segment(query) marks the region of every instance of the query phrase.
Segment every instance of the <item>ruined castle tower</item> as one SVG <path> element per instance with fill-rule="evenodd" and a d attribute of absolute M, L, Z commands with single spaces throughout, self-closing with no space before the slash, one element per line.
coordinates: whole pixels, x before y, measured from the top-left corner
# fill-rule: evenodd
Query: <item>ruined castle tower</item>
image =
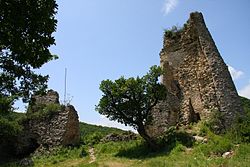
<path fill-rule="evenodd" d="M 203 17 L 201 13 L 196 12 L 191 14 L 189 19 L 182 29 L 178 30 L 166 31 L 164 38 L 163 47 L 162 51 L 160 53 L 160 63 L 164 71 L 162 79 L 163 84 L 168 88 L 168 93 L 170 97 L 165 101 L 158 104 L 153 112 L 154 121 L 153 122 L 154 126 L 151 126 L 151 131 L 158 129 L 162 129 L 158 133 L 164 132 L 164 126 L 167 127 L 177 124 L 185 124 L 208 118 L 215 114 L 220 114 L 221 129 L 228 129 L 235 119 L 238 113 L 242 113 L 243 110 L 238 95 L 227 66 L 223 60 L 205 24 Z M 157 124 L 158 120 L 163 118 L 164 117 L 165 121 L 161 121 Z"/>
<path fill-rule="evenodd" d="M 19 137 L 18 141 L 16 144 L 17 149 L 15 154 L 22 155 L 29 154 L 34 152 L 39 153 L 44 153 L 55 147 L 59 146 L 78 145 L 80 141 L 80 130 L 78 116 L 77 112 L 74 107 L 75 106 L 70 105 L 64 106 L 60 105 L 59 100 L 59 95 L 56 91 L 50 90 L 46 94 L 42 95 L 36 95 L 32 96 L 32 103 L 29 104 L 29 110 L 28 115 L 30 118 L 23 123 L 24 129 L 23 133 Z M 47 114 L 43 115 L 37 113 L 44 111 L 47 110 Z M 34 117 L 29 116 L 33 114 Z M 35 113 L 39 116 L 35 116 Z M 50 114 L 48 114 L 49 110 Z"/>

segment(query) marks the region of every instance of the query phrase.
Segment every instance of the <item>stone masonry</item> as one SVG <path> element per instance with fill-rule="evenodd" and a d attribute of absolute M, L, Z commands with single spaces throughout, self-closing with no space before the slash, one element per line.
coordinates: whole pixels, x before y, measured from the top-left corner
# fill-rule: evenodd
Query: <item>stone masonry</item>
<path fill-rule="evenodd" d="M 241 114 L 243 111 L 240 100 L 230 74 L 227 66 L 223 60 L 205 24 L 202 14 L 198 12 L 190 13 L 190 18 L 184 26 L 183 28 L 172 33 L 166 33 L 164 39 L 162 51 L 160 53 L 160 64 L 164 71 L 162 82 L 165 85 L 169 92 L 168 93 L 171 97 L 158 104 L 152 113 L 153 118 L 153 122 L 148 129 L 152 136 L 156 136 L 160 134 L 170 126 L 178 124 L 187 124 L 191 122 L 197 122 L 200 118 L 201 120 L 210 118 L 217 112 L 221 117 L 221 122 L 220 129 L 223 130 L 230 128 L 238 113 Z"/>
<path fill-rule="evenodd" d="M 80 140 L 80 135 L 79 122 L 77 112 L 71 104 L 67 106 L 63 106 L 51 116 L 49 117 L 34 119 L 30 119 L 26 122 L 24 126 L 26 131 L 19 141 L 22 143 L 19 143 L 20 147 L 20 151 L 33 152 L 30 150 L 36 150 L 36 152 L 40 152 L 48 150 L 56 146 L 60 146 L 75 145 L 79 144 Z M 35 106 L 53 104 L 61 105 L 59 103 L 59 96 L 57 92 L 49 90 L 47 94 L 42 96 L 33 96 L 33 102 L 30 110 L 34 110 Z M 33 113 L 38 111 L 30 111 Z"/>

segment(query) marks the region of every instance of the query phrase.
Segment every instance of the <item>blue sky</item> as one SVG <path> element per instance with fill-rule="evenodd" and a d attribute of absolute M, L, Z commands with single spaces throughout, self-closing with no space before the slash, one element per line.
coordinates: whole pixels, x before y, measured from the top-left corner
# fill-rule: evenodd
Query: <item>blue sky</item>
<path fill-rule="evenodd" d="M 104 118 L 95 111 L 95 107 L 102 95 L 99 89 L 100 82 L 105 79 L 116 79 L 121 76 L 129 77 L 140 75 L 144 75 L 152 65 L 159 65 L 159 53 L 162 47 L 164 29 L 172 27 L 174 25 L 182 26 L 188 19 L 190 12 L 197 11 L 202 12 L 209 30 L 225 62 L 230 66 L 230 70 L 239 93 L 244 96 L 250 98 L 250 68 L 249 64 L 250 60 L 250 0 L 245 0 L 156 0 L 73 0 L 69 1 L 57 1 L 59 8 L 57 16 L 58 22 L 57 31 L 54 35 L 56 40 L 56 46 L 51 47 L 51 52 L 59 56 L 58 60 L 50 62 L 42 67 L 39 72 L 50 75 L 49 88 L 58 91 L 62 101 L 64 92 L 64 70 L 66 67 L 68 71 L 67 88 L 68 98 L 75 107 L 79 114 L 80 120 L 89 123 L 123 127 Z"/>

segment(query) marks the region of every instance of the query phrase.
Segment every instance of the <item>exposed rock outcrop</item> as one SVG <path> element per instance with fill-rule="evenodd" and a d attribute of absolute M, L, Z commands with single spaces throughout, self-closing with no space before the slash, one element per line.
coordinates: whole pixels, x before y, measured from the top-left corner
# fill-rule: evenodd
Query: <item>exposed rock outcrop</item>
<path fill-rule="evenodd" d="M 168 90 L 168 94 L 169 98 L 158 104 L 152 112 L 153 120 L 154 123 L 148 127 L 149 134 L 156 136 L 162 133 L 167 128 L 172 125 L 180 124 L 185 125 L 191 122 L 196 122 L 200 119 L 209 119 L 215 115 L 220 115 L 220 125 L 218 125 L 218 133 L 222 132 L 226 129 L 230 128 L 237 115 L 243 113 L 241 103 L 227 66 L 220 55 L 212 38 L 205 24 L 203 17 L 201 13 L 196 12 L 191 14 L 189 19 L 182 29 L 173 31 L 167 31 L 165 34 L 163 48 L 160 54 L 160 63 L 165 73 L 162 78 L 162 82 Z"/>

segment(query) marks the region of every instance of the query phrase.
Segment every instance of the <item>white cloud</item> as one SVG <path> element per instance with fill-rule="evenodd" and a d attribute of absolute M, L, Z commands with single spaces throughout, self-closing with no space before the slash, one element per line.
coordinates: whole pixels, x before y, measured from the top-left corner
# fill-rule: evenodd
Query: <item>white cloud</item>
<path fill-rule="evenodd" d="M 239 95 L 242 96 L 243 96 L 250 99 L 250 83 L 249 81 L 248 85 L 247 85 L 241 89 L 239 91 Z"/>
<path fill-rule="evenodd" d="M 166 16 L 168 14 L 175 9 L 178 4 L 179 0 L 165 0 L 164 5 L 162 10 Z"/>
<path fill-rule="evenodd" d="M 241 71 L 236 69 L 229 65 L 228 68 L 231 75 L 233 79 L 233 80 L 237 80 L 238 79 L 245 74 Z"/>

